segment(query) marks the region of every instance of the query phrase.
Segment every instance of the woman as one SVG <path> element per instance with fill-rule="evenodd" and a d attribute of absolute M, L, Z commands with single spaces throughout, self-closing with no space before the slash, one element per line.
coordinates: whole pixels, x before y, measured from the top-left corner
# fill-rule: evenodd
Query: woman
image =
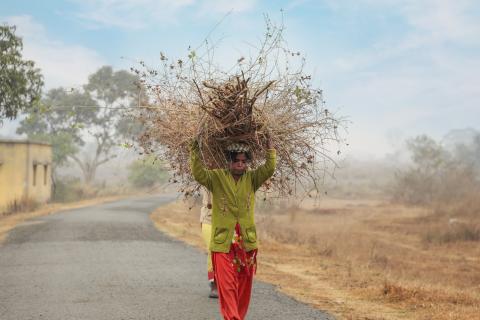
<path fill-rule="evenodd" d="M 271 142 L 268 138 L 266 163 L 253 170 L 247 170 L 250 158 L 250 153 L 246 145 L 236 143 L 229 146 L 226 151 L 228 161 L 228 169 L 207 170 L 200 159 L 200 149 L 197 141 L 192 144 L 190 157 L 192 174 L 195 180 L 207 188 L 212 193 L 212 229 L 209 248 L 212 253 L 212 257 L 215 281 L 217 285 L 219 296 L 220 310 L 225 320 L 244 320 L 249 306 L 254 273 L 256 269 L 257 248 L 257 238 L 254 217 L 254 211 L 255 193 L 267 179 L 273 175 L 276 163 L 276 150 L 271 148 Z"/>

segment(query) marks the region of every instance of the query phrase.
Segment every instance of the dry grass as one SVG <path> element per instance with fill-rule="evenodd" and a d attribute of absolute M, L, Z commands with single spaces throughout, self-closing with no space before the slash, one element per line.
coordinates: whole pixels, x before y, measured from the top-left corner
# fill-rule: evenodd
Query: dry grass
<path fill-rule="evenodd" d="M 437 228 L 449 228 L 451 219 L 432 215 L 430 211 L 418 208 L 408 208 L 372 200 L 352 201 L 331 199 L 322 201 L 318 207 L 309 202 L 280 212 L 265 208 L 256 215 L 261 241 L 260 245 L 258 278 L 278 285 L 280 290 L 316 307 L 326 310 L 343 319 L 480 319 L 480 241 L 429 242 L 424 239 L 426 234 Z M 183 203 L 175 203 L 157 210 L 152 216 L 158 228 L 203 249 L 200 233 L 197 210 L 189 211 Z"/>

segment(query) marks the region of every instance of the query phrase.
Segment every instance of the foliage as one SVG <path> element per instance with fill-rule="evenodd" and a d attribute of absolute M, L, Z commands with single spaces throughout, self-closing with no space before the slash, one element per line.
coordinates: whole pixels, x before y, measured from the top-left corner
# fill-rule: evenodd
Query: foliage
<path fill-rule="evenodd" d="M 429 205 L 435 203 L 441 203 L 445 204 L 463 201 L 470 193 L 480 189 L 480 158 L 474 157 L 480 151 L 480 133 L 474 140 L 472 144 L 457 144 L 453 150 L 449 150 L 428 136 L 422 135 L 407 141 L 407 148 L 411 156 L 412 164 L 408 169 L 397 171 L 393 194 L 394 199 L 411 204 Z"/>
<path fill-rule="evenodd" d="M 81 200 L 85 198 L 85 190 L 79 178 L 73 177 L 68 176 L 66 177 L 59 177 L 57 180 L 56 178 L 55 187 L 53 191 L 52 200 L 55 202 L 71 202 Z"/>
<path fill-rule="evenodd" d="M 120 145 L 119 139 L 127 134 L 134 122 L 129 122 L 123 118 L 125 109 L 132 105 L 137 91 L 136 83 L 137 77 L 123 70 L 114 72 L 111 66 L 104 66 L 90 76 L 88 82 L 81 91 L 58 88 L 50 90 L 37 108 L 29 110 L 26 119 L 22 121 L 17 133 L 26 133 L 30 139 L 38 139 L 52 143 L 54 152 L 54 161 L 57 166 L 65 165 L 70 161 L 75 162 L 82 171 L 85 183 L 91 184 L 95 178 L 96 171 L 98 167 L 116 157 L 114 150 L 116 146 Z M 94 141 L 93 152 L 85 152 L 81 158 L 78 153 L 92 140 Z"/>
<path fill-rule="evenodd" d="M 21 134 L 27 134 L 29 139 L 51 143 L 53 151 L 53 161 L 56 167 L 62 166 L 67 164 L 69 158 L 73 157 L 85 143 L 82 133 L 84 128 L 89 126 L 94 121 L 97 104 L 88 93 L 70 92 L 62 88 L 58 88 L 50 90 L 42 100 L 38 108 L 31 109 L 27 114 L 27 118 L 21 121 L 16 133 Z M 93 108 L 84 108 L 81 106 L 90 106 Z"/>
<path fill-rule="evenodd" d="M 16 26 L 0 25 L 0 120 L 4 118 L 12 119 L 16 118 L 18 112 L 30 109 L 37 103 L 41 96 L 43 81 L 40 71 L 35 65 L 33 61 L 23 59 L 22 54 L 23 44 L 22 39 L 15 35 Z"/>
<path fill-rule="evenodd" d="M 132 163 L 128 168 L 129 172 L 128 179 L 131 184 L 135 187 L 151 187 L 157 184 L 162 183 L 166 181 L 168 177 L 168 173 L 165 168 L 165 164 L 160 161 L 153 156 L 149 155 L 151 156 L 147 156 L 142 160 L 138 160 Z"/>

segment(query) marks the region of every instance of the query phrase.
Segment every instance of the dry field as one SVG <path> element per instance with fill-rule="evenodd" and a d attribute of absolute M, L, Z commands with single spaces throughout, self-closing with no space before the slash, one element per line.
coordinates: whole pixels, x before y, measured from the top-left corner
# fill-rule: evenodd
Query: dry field
<path fill-rule="evenodd" d="M 479 224 L 432 214 L 426 209 L 406 207 L 376 200 L 358 200 L 324 199 L 317 203 L 305 201 L 301 206 L 285 202 L 273 205 L 258 204 L 257 221 L 260 239 L 258 278 L 277 285 L 280 290 L 300 300 L 336 315 L 340 319 L 480 319 L 480 240 L 475 237 L 480 233 Z M 188 211 L 188 204 L 178 201 L 153 212 L 152 218 L 158 228 L 199 248 L 203 248 L 198 219 L 198 206 Z"/>

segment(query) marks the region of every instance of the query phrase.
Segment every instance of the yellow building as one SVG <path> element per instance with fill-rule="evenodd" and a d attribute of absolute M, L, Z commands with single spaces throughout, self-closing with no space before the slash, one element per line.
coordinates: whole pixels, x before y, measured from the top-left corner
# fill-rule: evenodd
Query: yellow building
<path fill-rule="evenodd" d="M 6 212 L 20 208 L 24 205 L 30 203 L 45 203 L 50 199 L 52 190 L 51 185 L 52 159 L 52 148 L 50 144 L 37 142 L 9 140 L 0 139 L 0 212 Z"/>

